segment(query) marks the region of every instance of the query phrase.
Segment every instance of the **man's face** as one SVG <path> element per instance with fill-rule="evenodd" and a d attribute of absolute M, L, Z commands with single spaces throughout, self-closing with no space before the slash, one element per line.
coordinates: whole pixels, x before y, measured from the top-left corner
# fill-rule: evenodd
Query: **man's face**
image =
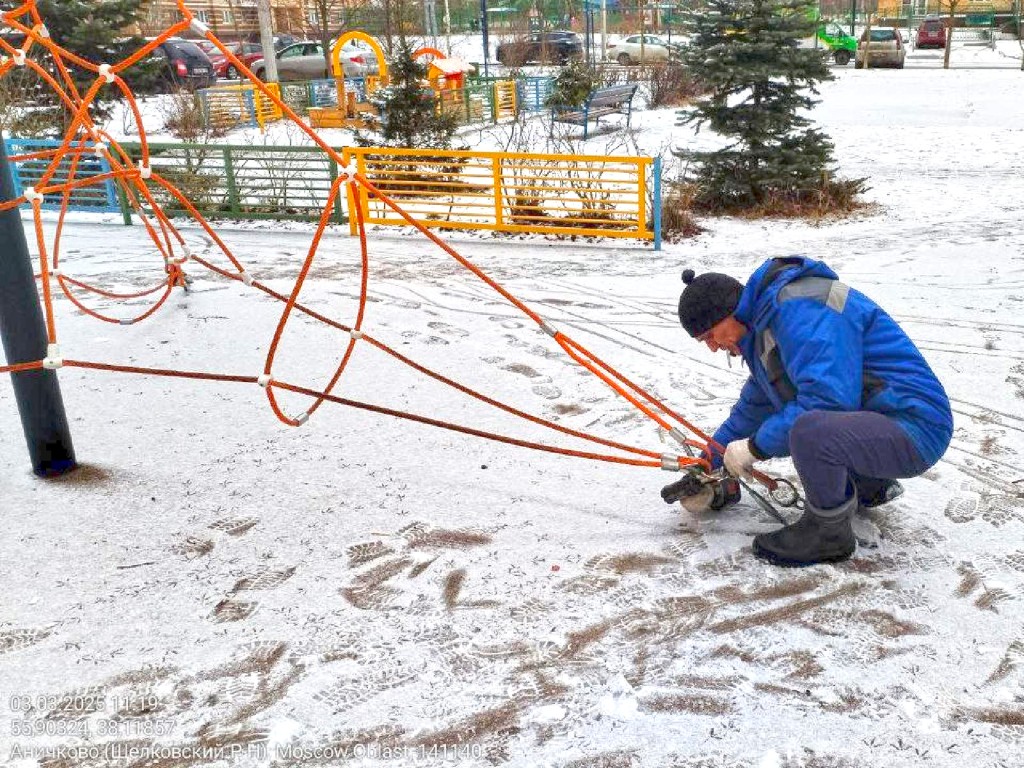
<path fill-rule="evenodd" d="M 706 332 L 697 337 L 697 341 L 704 343 L 713 353 L 724 349 L 734 356 L 740 356 L 738 344 L 746 332 L 746 327 L 732 316 L 728 316 Z"/>

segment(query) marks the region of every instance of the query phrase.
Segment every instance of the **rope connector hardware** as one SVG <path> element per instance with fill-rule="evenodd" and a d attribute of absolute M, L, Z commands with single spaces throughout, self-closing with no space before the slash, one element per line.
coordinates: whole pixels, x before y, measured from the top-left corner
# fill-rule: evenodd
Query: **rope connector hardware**
<path fill-rule="evenodd" d="M 49 274 L 53 278 L 59 278 L 63 276 L 62 270 L 58 269 L 52 269 Z"/>
<path fill-rule="evenodd" d="M 677 442 L 682 445 L 687 445 L 687 438 L 685 434 L 677 427 L 673 427 L 668 432 L 669 436 L 673 438 Z"/>
<path fill-rule="evenodd" d="M 45 24 L 40 24 L 34 30 L 39 37 L 46 39 L 50 38 L 50 32 Z"/>
<path fill-rule="evenodd" d="M 171 262 L 177 265 L 182 265 L 189 261 L 194 254 L 187 246 L 182 246 L 182 255 L 173 258 Z"/>
<path fill-rule="evenodd" d="M 26 66 L 26 56 L 25 51 L 21 49 L 16 49 L 13 54 L 13 59 L 16 66 Z"/>
<path fill-rule="evenodd" d="M 251 274 L 247 271 L 242 270 L 238 276 L 242 283 L 248 286 L 252 286 L 254 282 L 254 279 Z"/>
<path fill-rule="evenodd" d="M 295 417 L 295 421 L 297 422 L 297 426 L 301 426 L 307 423 L 309 419 L 310 414 L 307 412 L 303 412 Z"/>
<path fill-rule="evenodd" d="M 350 182 L 354 182 L 356 173 L 358 172 L 357 164 L 355 160 L 352 160 L 345 166 L 339 169 L 339 179 Z"/>
<path fill-rule="evenodd" d="M 97 142 L 93 148 L 93 152 L 96 157 L 102 159 L 107 151 L 108 147 L 104 142 Z"/>
<path fill-rule="evenodd" d="M 193 17 L 190 21 L 190 29 L 198 35 L 204 37 L 210 32 L 210 27 L 206 24 L 197 18 Z"/>
<path fill-rule="evenodd" d="M 105 63 L 100 65 L 99 64 L 98 72 L 99 76 L 103 77 L 107 83 L 113 83 L 115 80 L 115 76 L 110 65 Z"/>
<path fill-rule="evenodd" d="M 661 469 L 668 471 L 680 471 L 679 457 L 675 455 L 666 453 L 661 455 L 660 459 L 661 463 Z"/>
<path fill-rule="evenodd" d="M 57 369 L 62 367 L 64 362 L 61 355 L 60 346 L 57 344 L 48 344 L 46 357 L 43 359 L 42 364 L 44 369 L 52 370 Z"/>
<path fill-rule="evenodd" d="M 359 340 L 365 337 L 362 331 L 355 329 L 351 329 L 349 332 L 350 338 L 354 340 Z"/>
<path fill-rule="evenodd" d="M 44 195 L 36 191 L 34 187 L 28 186 L 23 189 L 23 195 L 28 203 L 34 204 L 37 203 L 42 204 L 44 200 Z"/>
<path fill-rule="evenodd" d="M 557 328 L 548 323 L 546 320 L 542 320 L 540 324 L 540 329 L 547 334 L 552 337 L 556 337 L 559 332 Z"/>
<path fill-rule="evenodd" d="M 146 180 L 150 179 L 152 176 L 152 170 L 151 166 L 145 165 L 140 159 L 138 166 L 139 168 L 140 178 Z"/>
<path fill-rule="evenodd" d="M 257 382 L 261 387 L 266 388 L 268 387 L 272 380 L 272 375 L 267 373 L 262 373 L 257 378 Z"/>

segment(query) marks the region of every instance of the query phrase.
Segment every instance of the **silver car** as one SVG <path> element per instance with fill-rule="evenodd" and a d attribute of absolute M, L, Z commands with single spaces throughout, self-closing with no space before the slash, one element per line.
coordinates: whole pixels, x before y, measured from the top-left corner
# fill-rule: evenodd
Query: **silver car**
<path fill-rule="evenodd" d="M 863 32 L 859 41 L 855 61 L 855 68 L 859 69 L 864 68 L 866 60 L 869 67 L 887 67 L 904 68 L 906 50 L 903 44 L 901 33 L 898 29 L 887 27 L 870 28 L 870 40 L 868 40 L 869 30 Z"/>
<path fill-rule="evenodd" d="M 607 44 L 607 55 L 609 60 L 614 60 L 623 65 L 627 65 L 645 62 L 664 62 L 679 56 L 681 52 L 680 46 L 655 35 L 632 35 L 618 42 Z"/>
<path fill-rule="evenodd" d="M 322 43 L 313 41 L 303 41 L 286 47 L 276 54 L 279 79 L 284 80 L 312 80 L 328 78 L 329 70 Z M 343 49 L 341 60 L 344 77 L 363 77 L 366 73 L 366 64 L 360 61 L 358 56 L 351 55 L 347 50 Z M 253 63 L 251 70 L 259 77 L 264 78 L 265 64 L 262 59 Z"/>

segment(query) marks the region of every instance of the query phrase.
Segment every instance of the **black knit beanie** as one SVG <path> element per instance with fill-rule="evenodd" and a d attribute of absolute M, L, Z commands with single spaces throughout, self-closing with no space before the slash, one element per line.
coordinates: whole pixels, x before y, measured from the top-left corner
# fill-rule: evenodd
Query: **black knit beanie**
<path fill-rule="evenodd" d="M 681 324 L 691 337 L 698 337 L 735 311 L 744 288 L 743 284 L 730 276 L 719 273 L 704 273 L 697 277 L 692 269 L 688 269 L 683 272 L 682 279 L 686 285 L 680 297 L 678 311 Z"/>

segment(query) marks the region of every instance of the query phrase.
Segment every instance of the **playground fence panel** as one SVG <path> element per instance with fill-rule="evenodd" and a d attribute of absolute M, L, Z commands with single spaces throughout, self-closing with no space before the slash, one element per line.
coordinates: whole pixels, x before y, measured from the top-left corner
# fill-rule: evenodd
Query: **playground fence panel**
<path fill-rule="evenodd" d="M 346 164 L 355 158 L 359 172 L 418 221 L 428 227 L 640 239 L 651 240 L 660 248 L 660 162 L 655 158 L 348 147 L 341 151 Z M 340 168 L 317 147 L 209 145 L 150 143 L 152 169 L 178 187 L 191 204 L 207 218 L 317 221 Z M 55 140 L 6 139 L 16 191 L 35 184 L 49 164 L 49 158 L 29 156 L 59 147 Z M 111 180 L 78 188 L 71 193 L 70 212 L 121 212 L 126 224 L 133 223 L 127 199 Z M 338 205 L 332 213 L 332 222 L 354 224 L 353 205 L 361 204 L 367 223 L 391 226 L 408 223 L 359 185 L 354 197 L 350 191 L 347 210 Z M 107 160 L 87 153 L 80 157 L 74 175 L 79 181 L 111 172 Z M 187 215 L 184 206 L 160 185 L 150 184 L 151 193 L 169 215 Z M 68 180 L 72 160 L 64 158 L 54 178 L 55 184 Z M 43 201 L 46 209 L 59 211 L 62 197 L 48 194 Z M 141 157 L 140 145 L 123 144 L 135 165 Z M 653 179 L 652 200 L 648 201 L 648 178 Z"/>
<path fill-rule="evenodd" d="M 26 187 L 35 187 L 52 162 L 52 158 L 43 154 L 59 147 L 61 142 L 54 140 L 7 138 L 4 143 L 10 162 L 15 195 L 20 196 Z M 108 179 L 101 184 L 79 187 L 71 191 L 69 210 L 105 213 L 116 212 L 121 210 L 114 182 Z M 112 169 L 106 158 L 83 154 L 75 164 L 70 155 L 66 155 L 60 161 L 49 183 L 60 184 L 68 182 L 73 171 L 75 178 L 89 178 L 109 173 Z M 42 205 L 43 210 L 61 210 L 63 194 L 45 194 Z M 39 154 L 44 156 L 34 158 L 30 156 Z"/>
<path fill-rule="evenodd" d="M 660 221 L 648 222 L 647 179 L 649 171 L 657 179 L 659 162 L 653 158 L 377 148 L 345 148 L 343 155 L 344 162 L 356 161 L 359 173 L 426 227 L 625 238 L 652 240 L 660 247 Z M 406 226 L 407 221 L 361 185 L 349 193 L 349 208 L 359 204 L 367 224 Z M 654 199 L 652 208 L 660 213 L 660 199 Z M 355 216 L 348 219 L 355 233 Z"/>

